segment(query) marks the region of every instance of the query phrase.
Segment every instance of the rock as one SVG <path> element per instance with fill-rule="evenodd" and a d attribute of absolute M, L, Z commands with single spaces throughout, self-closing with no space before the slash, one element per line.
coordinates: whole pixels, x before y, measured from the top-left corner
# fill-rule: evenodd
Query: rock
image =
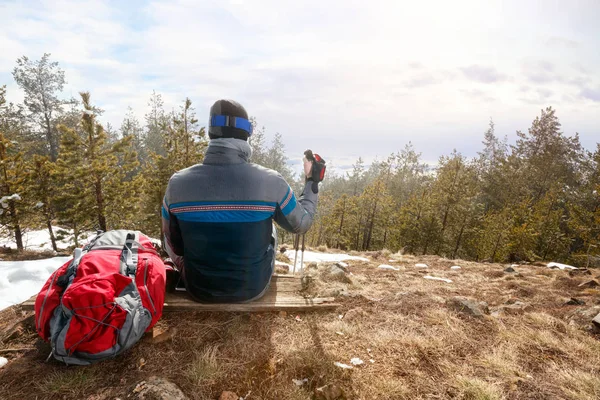
<path fill-rule="evenodd" d="M 570 300 L 564 303 L 564 305 L 585 305 L 585 301 L 584 301 L 580 299 L 575 298 L 571 298 Z"/>
<path fill-rule="evenodd" d="M 592 321 L 593 325 L 598 329 L 600 329 L 600 314 L 599 314 L 595 316 Z"/>
<path fill-rule="evenodd" d="M 473 317 L 480 318 L 489 313 L 489 309 L 487 303 L 483 302 L 477 302 L 476 300 L 463 297 L 455 297 L 446 301 L 446 305 L 450 308 L 456 311 Z"/>
<path fill-rule="evenodd" d="M 238 397 L 236 393 L 229 391 L 225 391 L 220 395 L 219 400 L 239 400 L 239 395 Z"/>
<path fill-rule="evenodd" d="M 176 385 L 169 381 L 163 378 L 152 376 L 147 381 L 143 381 L 137 385 L 134 391 L 136 399 L 145 400 L 186 400 L 188 399 Z"/>
<path fill-rule="evenodd" d="M 177 333 L 177 329 L 175 328 L 170 328 L 163 332 L 161 333 L 151 339 L 152 344 L 157 344 L 165 342 L 172 339 L 175 335 Z"/>
<path fill-rule="evenodd" d="M 345 283 L 350 283 L 351 281 L 349 277 L 347 276 L 345 271 L 339 267 L 335 265 L 332 265 L 327 273 L 327 280 L 331 280 L 340 282 Z"/>
<path fill-rule="evenodd" d="M 8 360 L 6 358 L 2 357 L 0 357 L 0 369 L 1 369 L 6 365 L 8 364 Z"/>
<path fill-rule="evenodd" d="M 287 251 L 287 247 L 285 246 L 281 246 L 280 249 L 280 253 L 283 254 Z"/>
<path fill-rule="evenodd" d="M 314 392 L 314 396 L 315 400 L 336 400 L 341 399 L 345 396 L 342 390 L 339 386 L 333 384 L 329 384 L 322 387 L 316 388 Z"/>
<path fill-rule="evenodd" d="M 600 286 L 600 284 L 597 280 L 593 279 L 582 283 L 577 287 L 581 288 L 594 288 Z"/>
<path fill-rule="evenodd" d="M 572 276 L 588 275 L 592 275 L 592 272 L 588 269 L 581 269 L 577 270 L 570 270 L 569 272 L 569 276 L 574 277 Z"/>
<path fill-rule="evenodd" d="M 520 301 L 515 301 L 513 304 L 505 305 L 498 307 L 498 311 L 511 315 L 519 315 L 523 314 L 527 311 L 529 311 L 533 308 L 531 306 L 527 304 Z"/>
<path fill-rule="evenodd" d="M 509 273 L 514 273 L 517 271 L 511 266 L 510 266 L 505 269 L 504 268 L 504 272 Z"/>
<path fill-rule="evenodd" d="M 378 269 L 387 270 L 399 271 L 400 269 L 396 267 L 390 265 L 382 264 L 377 267 Z"/>
<path fill-rule="evenodd" d="M 595 317 L 600 313 L 600 306 L 596 305 L 598 306 L 593 306 L 589 308 L 578 308 L 568 317 L 571 319 L 575 319 L 580 322 L 586 322 L 596 318 Z"/>
<path fill-rule="evenodd" d="M 348 311 L 343 317 L 344 321 L 350 322 L 361 316 L 363 316 L 367 313 L 360 307 L 358 307 Z"/>
<path fill-rule="evenodd" d="M 427 275 L 422 278 L 430 280 L 442 281 L 448 283 L 452 283 L 452 280 L 446 278 L 436 277 L 428 275 Z"/>
<path fill-rule="evenodd" d="M 342 269 L 346 272 L 348 272 L 348 269 L 349 265 L 347 263 L 340 261 L 334 265 Z"/>
<path fill-rule="evenodd" d="M 316 262 L 312 262 L 308 264 L 306 268 L 307 270 L 314 269 L 318 269 L 318 264 Z"/>

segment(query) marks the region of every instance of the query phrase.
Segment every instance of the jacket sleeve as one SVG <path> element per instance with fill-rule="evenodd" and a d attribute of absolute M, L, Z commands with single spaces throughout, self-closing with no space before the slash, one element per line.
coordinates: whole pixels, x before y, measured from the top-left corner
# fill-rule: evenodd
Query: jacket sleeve
<path fill-rule="evenodd" d="M 309 230 L 313 222 L 318 200 L 318 194 L 313 192 L 311 188 L 312 182 L 306 183 L 302 194 L 298 200 L 290 186 L 286 182 L 283 177 L 279 176 L 280 180 L 277 186 L 281 200 L 278 201 L 274 218 L 276 223 L 286 231 L 299 234 L 304 234 Z"/>
<path fill-rule="evenodd" d="M 177 218 L 170 210 L 169 199 L 169 185 L 168 187 L 161 207 L 162 221 L 162 228 L 164 236 L 163 241 L 165 250 L 177 267 L 183 267 L 183 242 Z"/>

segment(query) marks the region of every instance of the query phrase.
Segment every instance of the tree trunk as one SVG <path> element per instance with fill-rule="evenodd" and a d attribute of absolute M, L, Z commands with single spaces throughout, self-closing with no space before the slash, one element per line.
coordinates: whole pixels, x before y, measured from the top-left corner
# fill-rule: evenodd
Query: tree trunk
<path fill-rule="evenodd" d="M 498 238 L 497 238 L 495 246 L 493 252 L 491 260 L 491 262 L 494 262 L 496 255 L 497 249 L 498 249 L 502 234 L 502 232 L 499 232 L 498 234 Z"/>
<path fill-rule="evenodd" d="M 11 213 L 11 217 L 15 239 L 16 244 L 17 246 L 17 250 L 22 251 L 24 247 L 23 246 L 22 233 L 17 213 L 16 207 L 13 200 L 9 200 L 9 208 Z"/>
<path fill-rule="evenodd" d="M 427 238 L 424 246 L 423 255 L 426 255 L 430 241 L 431 237 L 431 230 L 433 225 L 434 219 L 434 217 L 432 216 L 430 221 Z"/>
<path fill-rule="evenodd" d="M 75 248 L 77 248 L 79 247 L 79 243 L 78 239 L 79 233 L 78 229 L 77 224 L 76 222 L 73 222 L 73 228 L 74 240 Z"/>
<path fill-rule="evenodd" d="M 48 216 L 46 222 L 47 222 L 47 226 L 49 233 L 52 245 L 52 247 L 54 251 L 58 251 L 56 241 L 55 235 L 54 235 L 51 223 L 51 220 Z"/>
<path fill-rule="evenodd" d="M 49 146 L 51 162 L 55 162 L 58 157 L 58 149 L 57 142 L 52 131 L 51 122 L 49 117 L 46 113 L 44 116 L 45 121 L 46 137 Z"/>
<path fill-rule="evenodd" d="M 100 178 L 97 178 L 95 184 L 95 190 L 97 210 L 97 214 L 99 229 L 105 232 L 107 231 L 106 217 L 104 213 L 104 202 L 102 190 L 102 184 Z"/>
<path fill-rule="evenodd" d="M 452 257 L 454 259 L 456 259 L 456 255 L 459 248 L 462 237 L 466 223 L 466 218 L 461 227 L 461 228 L 456 244 Z"/>
<path fill-rule="evenodd" d="M 342 235 L 343 225 L 344 221 L 345 209 L 346 199 L 344 196 L 343 204 L 343 208 L 341 217 L 340 224 L 338 231 L 338 236 L 336 246 L 338 249 L 340 244 L 340 239 Z"/>

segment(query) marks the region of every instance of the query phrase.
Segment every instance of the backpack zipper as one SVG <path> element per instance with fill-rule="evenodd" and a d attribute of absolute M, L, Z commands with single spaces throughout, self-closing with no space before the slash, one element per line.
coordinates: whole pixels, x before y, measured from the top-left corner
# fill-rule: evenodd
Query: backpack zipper
<path fill-rule="evenodd" d="M 144 287 L 149 300 L 150 300 L 150 303 L 153 309 L 153 314 L 156 315 L 156 309 L 153 301 L 147 286 L 147 279 L 148 263 L 148 259 L 144 259 L 145 266 L 144 271 Z"/>

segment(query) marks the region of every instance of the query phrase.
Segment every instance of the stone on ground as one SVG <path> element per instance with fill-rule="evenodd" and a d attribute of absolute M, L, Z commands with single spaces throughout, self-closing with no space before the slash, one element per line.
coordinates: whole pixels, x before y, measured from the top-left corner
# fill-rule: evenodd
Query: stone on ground
<path fill-rule="evenodd" d="M 454 310 L 463 314 L 478 318 L 480 318 L 489 313 L 488 305 L 484 302 L 477 302 L 476 300 L 463 297 L 454 297 L 446 301 L 446 305 L 450 308 Z"/>
<path fill-rule="evenodd" d="M 134 391 L 137 399 L 142 400 L 186 400 L 188 399 L 180 389 L 173 383 L 163 378 L 152 376 L 146 381 L 144 381 L 137 385 Z"/>
<path fill-rule="evenodd" d="M 351 283 L 351 281 L 344 270 L 336 265 L 332 265 L 327 272 L 325 276 L 327 280 L 332 281 L 336 281 L 344 283 Z"/>
<path fill-rule="evenodd" d="M 577 287 L 581 288 L 594 288 L 600 286 L 600 284 L 597 280 L 593 279 L 582 283 Z"/>

